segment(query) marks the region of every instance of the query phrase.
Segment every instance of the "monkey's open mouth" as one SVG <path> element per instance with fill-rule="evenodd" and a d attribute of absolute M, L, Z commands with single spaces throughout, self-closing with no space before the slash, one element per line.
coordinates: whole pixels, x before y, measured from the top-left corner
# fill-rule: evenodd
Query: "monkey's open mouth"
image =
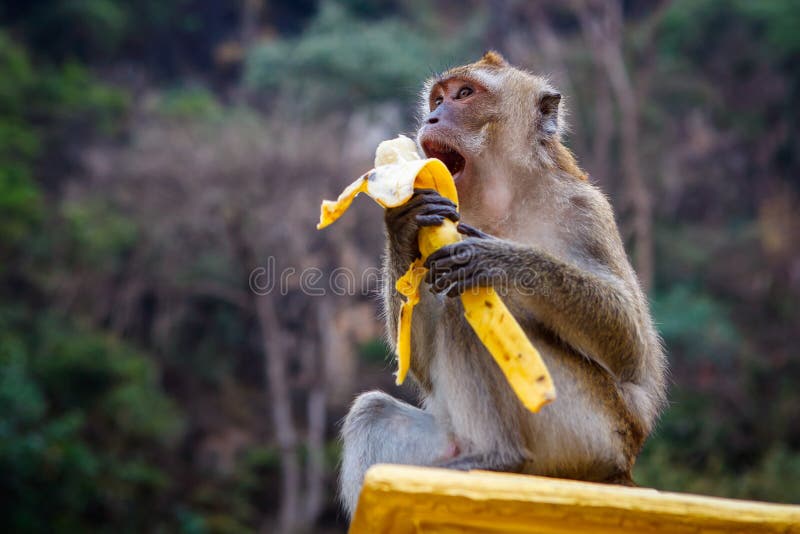
<path fill-rule="evenodd" d="M 452 147 L 443 143 L 435 141 L 426 141 L 422 143 L 422 147 L 427 157 L 441 160 L 455 178 L 465 169 L 466 161 L 462 155 Z"/>

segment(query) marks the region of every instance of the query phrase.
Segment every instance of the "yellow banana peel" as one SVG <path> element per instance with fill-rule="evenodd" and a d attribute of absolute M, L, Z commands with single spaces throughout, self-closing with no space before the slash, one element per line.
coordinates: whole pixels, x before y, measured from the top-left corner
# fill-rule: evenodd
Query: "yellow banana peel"
<path fill-rule="evenodd" d="M 461 294 L 466 319 L 497 363 L 520 401 L 531 411 L 536 412 L 544 405 L 555 399 L 555 388 L 550 375 L 539 353 L 493 288 L 480 287 Z M 421 159 L 412 140 L 402 135 L 395 139 L 382 142 L 376 150 L 375 168 L 362 176 L 344 190 L 335 201 L 323 200 L 318 230 L 328 226 L 344 213 L 358 194 L 365 193 L 385 208 L 400 206 L 413 196 L 414 189 L 433 189 L 458 205 L 458 197 L 453 178 L 444 164 L 438 159 Z M 446 220 L 440 225 L 420 228 L 418 240 L 421 257 L 414 261 L 408 270 L 396 283 L 396 289 L 406 299 L 400 309 L 396 349 L 398 362 L 397 385 L 403 382 L 411 365 L 411 329 L 413 309 L 420 299 L 419 288 L 427 270 L 423 265 L 428 255 L 442 247 L 460 241 L 461 237 L 452 221 Z"/>

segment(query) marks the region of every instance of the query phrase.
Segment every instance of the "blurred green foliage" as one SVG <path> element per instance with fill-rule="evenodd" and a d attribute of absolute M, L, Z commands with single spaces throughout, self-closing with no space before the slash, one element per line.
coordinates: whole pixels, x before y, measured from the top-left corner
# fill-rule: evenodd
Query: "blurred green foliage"
<path fill-rule="evenodd" d="M 52 154 L 47 151 L 66 134 L 114 133 L 127 104 L 126 94 L 96 81 L 85 67 L 75 62 L 37 67 L 22 46 L 0 31 L 0 283 L 0 479 L 3 530 L 23 532 L 80 531 L 90 526 L 125 525 L 131 531 L 153 528 L 164 519 L 148 519 L 171 484 L 159 460 L 172 454 L 184 426 L 179 407 L 160 390 L 157 371 L 153 361 L 114 337 L 79 325 L 45 306 L 35 270 L 44 269 L 53 252 L 47 245 L 55 234 L 48 233 L 43 186 L 36 179 L 37 168 Z M 104 209 L 99 205 L 69 205 L 64 216 L 71 224 L 66 232 L 82 255 L 100 262 L 114 256 L 136 236 L 129 224 L 110 213 L 100 215 L 105 224 L 90 224 L 88 210 Z"/>
<path fill-rule="evenodd" d="M 659 44 L 663 63 L 675 65 L 675 79 L 687 79 L 686 72 L 705 72 L 708 96 L 706 105 L 712 107 L 717 122 L 722 125 L 731 124 L 752 142 L 757 142 L 770 132 L 774 116 L 778 113 L 798 116 L 790 102 L 766 98 L 769 85 L 774 82 L 769 73 L 779 72 L 789 85 L 789 90 L 796 95 L 800 89 L 800 35 L 796 30 L 800 21 L 800 13 L 794 0 L 771 0 L 760 2 L 744 0 L 677 0 L 666 13 L 660 32 Z M 724 99 L 725 95 L 746 83 L 763 86 L 763 92 L 747 99 L 735 98 Z M 796 118 L 790 121 L 792 132 L 789 138 L 797 138 L 800 123 Z M 796 161 L 797 155 L 788 151 L 783 156 Z"/>
<path fill-rule="evenodd" d="M 158 113 L 166 118 L 191 120 L 214 119 L 220 118 L 223 113 L 223 109 L 219 104 L 215 96 L 206 88 L 199 86 L 191 86 L 187 87 L 174 88 L 163 93 L 159 99 L 157 109 Z"/>
<path fill-rule="evenodd" d="M 37 2 L 22 2 L 17 5 L 4 7 L 0 12 L 7 23 L 18 27 L 27 37 L 36 53 L 44 57 L 62 60 L 70 58 L 77 58 L 83 61 L 104 61 L 122 54 L 129 48 L 147 54 L 162 41 L 165 32 L 177 31 L 193 35 L 202 30 L 198 13 L 188 9 L 191 5 L 191 0 L 178 0 L 170 2 L 155 0 L 49 0 Z"/>
<path fill-rule="evenodd" d="M 68 227 L 68 233 L 74 246 L 75 254 L 80 257 L 74 259 L 83 264 L 99 269 L 111 270 L 121 267 L 120 263 L 124 260 L 126 252 L 137 242 L 137 228 L 133 222 L 101 200 L 97 199 L 93 201 L 67 202 L 62 205 L 62 216 Z"/>
<path fill-rule="evenodd" d="M 0 491 L 3 495 L 2 525 L 13 531 L 81 530 L 89 525 L 118 524 L 137 530 L 155 526 L 144 512 L 158 507 L 158 495 L 170 487 L 169 478 L 154 458 L 169 453 L 182 431 L 182 419 L 176 405 L 160 391 L 153 363 L 115 338 L 80 327 L 52 313 L 39 313 L 27 307 L 3 305 L 0 309 L 0 470 Z"/>
<path fill-rule="evenodd" d="M 124 93 L 94 81 L 85 67 L 70 62 L 58 67 L 48 66 L 36 69 L 23 47 L 15 42 L 5 33 L 0 30 L 0 108 L 0 229 L 0 261 L 14 249 L 15 245 L 31 232 L 42 217 L 41 192 L 34 178 L 35 166 L 45 144 L 68 131 L 73 135 L 89 128 L 108 133 L 113 131 L 126 107 L 127 99 Z"/>
<path fill-rule="evenodd" d="M 636 480 L 639 485 L 654 487 L 667 491 L 678 491 L 776 502 L 795 503 L 800 502 L 800 487 L 790 482 L 800 477 L 800 454 L 791 452 L 780 446 L 768 450 L 756 464 L 734 473 L 724 461 L 716 457 L 711 457 L 701 469 L 694 469 L 690 466 L 677 463 L 670 451 L 675 445 L 660 439 L 653 439 L 645 448 L 637 463 Z"/>
<path fill-rule="evenodd" d="M 790 59 L 800 51 L 800 36 L 797 31 L 800 20 L 800 13 L 794 0 L 773 0 L 758 2 L 747 0 L 677 0 L 667 12 L 663 24 L 662 50 L 669 55 L 691 58 L 701 61 L 713 47 L 713 41 L 724 39 L 727 32 L 744 30 L 753 38 L 748 45 L 773 61 L 779 62 Z"/>
<path fill-rule="evenodd" d="M 659 330 L 667 346 L 672 350 L 684 351 L 696 361 L 711 361 L 722 364 L 729 363 L 734 359 L 741 341 L 735 326 L 730 320 L 728 310 L 724 303 L 708 294 L 686 285 L 673 285 L 667 293 L 656 296 L 652 304 L 652 310 Z"/>
<path fill-rule="evenodd" d="M 359 359 L 365 363 L 374 364 L 385 364 L 391 360 L 392 356 L 391 350 L 383 339 L 375 339 L 364 343 L 359 346 L 358 351 Z"/>
<path fill-rule="evenodd" d="M 457 36 L 449 35 L 443 29 L 435 26 L 435 18 L 429 22 L 404 20 L 398 17 L 386 17 L 375 20 L 358 18 L 341 4 L 329 1 L 322 3 L 319 12 L 300 37 L 272 41 L 254 47 L 248 56 L 245 71 L 245 81 L 252 88 L 267 92 L 287 93 L 304 104 L 303 108 L 313 112 L 335 109 L 354 109 L 377 101 L 394 100 L 408 101 L 416 94 L 424 78 L 447 64 L 460 64 L 480 53 L 478 31 L 481 27 L 479 19 Z"/>
<path fill-rule="evenodd" d="M 30 165 L 39 150 L 39 139 L 34 128 L 27 122 L 24 110 L 27 97 L 34 84 L 34 74 L 23 49 L 15 45 L 6 34 L 0 32 L 0 80 L 4 81 L 0 86 L 0 158 L 0 235 L 0 261 L 17 242 L 23 238 L 40 216 L 39 191 L 32 181 Z"/>

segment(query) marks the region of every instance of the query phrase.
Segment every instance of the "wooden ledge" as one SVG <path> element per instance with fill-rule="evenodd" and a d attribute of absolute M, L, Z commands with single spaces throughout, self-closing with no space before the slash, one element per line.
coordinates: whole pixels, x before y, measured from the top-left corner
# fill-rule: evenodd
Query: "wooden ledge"
<path fill-rule="evenodd" d="M 376 465 L 369 469 L 350 530 L 350 534 L 407 533 L 441 534 L 514 533 L 556 534 L 577 532 L 606 533 L 760 533 L 765 532 L 800 533 L 800 506 L 783 505 L 664 492 L 651 489 L 625 487 L 532 476 L 477 471 L 469 472 L 396 465 Z"/>

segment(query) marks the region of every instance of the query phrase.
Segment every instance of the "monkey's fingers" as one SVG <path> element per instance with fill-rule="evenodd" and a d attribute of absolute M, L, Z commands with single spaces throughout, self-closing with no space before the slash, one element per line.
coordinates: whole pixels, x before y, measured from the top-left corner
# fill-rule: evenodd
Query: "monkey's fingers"
<path fill-rule="evenodd" d="M 452 257 L 447 257 L 444 259 L 430 263 L 425 265 L 428 270 L 425 276 L 425 282 L 430 284 L 432 292 L 439 293 L 460 279 L 471 277 L 474 273 L 464 264 L 458 264 L 452 261 Z"/>
<path fill-rule="evenodd" d="M 468 266 L 463 266 L 455 269 L 439 273 L 433 279 L 430 289 L 434 294 L 444 294 L 449 297 L 454 297 L 459 296 L 464 293 L 479 288 L 492 287 L 496 289 L 503 287 L 502 281 L 503 277 L 503 273 L 498 270 L 472 269 Z"/>
<path fill-rule="evenodd" d="M 420 204 L 427 203 L 434 203 L 448 205 L 456 208 L 456 204 L 448 198 L 441 195 L 438 191 L 431 189 L 414 189 L 414 193 L 412 197 L 401 206 L 404 207 L 414 207 Z"/>
<path fill-rule="evenodd" d="M 459 216 L 455 204 L 451 201 L 437 194 L 436 196 L 427 195 L 414 197 L 408 202 L 398 207 L 386 209 L 386 216 L 387 220 L 392 220 L 403 219 L 414 216 L 418 213 L 426 214 L 426 215 L 438 212 L 457 223 Z"/>
<path fill-rule="evenodd" d="M 460 269 L 458 265 L 442 265 L 439 263 L 431 263 L 424 280 L 430 286 L 430 290 L 435 293 L 440 293 L 451 286 L 461 276 L 462 278 L 466 277 L 465 272 Z"/>
<path fill-rule="evenodd" d="M 417 221 L 421 217 L 425 217 L 436 216 L 449 219 L 454 222 L 458 221 L 460 217 L 455 208 L 449 206 L 445 206 L 428 204 L 428 205 L 423 206 L 417 211 L 416 216 Z"/>
<path fill-rule="evenodd" d="M 451 298 L 461 296 L 464 292 L 481 287 L 488 287 L 488 281 L 485 277 L 475 276 L 471 276 L 455 278 L 451 277 L 444 277 L 437 279 L 434 285 L 431 285 L 430 290 L 434 295 L 444 295 Z"/>
<path fill-rule="evenodd" d="M 482 286 L 488 287 L 490 283 L 489 277 L 486 273 L 478 272 L 471 273 L 462 269 L 456 269 L 437 278 L 431 288 L 434 292 L 444 294 L 449 297 L 459 296 L 466 291 Z"/>
<path fill-rule="evenodd" d="M 405 203 L 407 204 L 419 198 L 425 199 L 429 202 L 434 202 L 447 204 L 456 207 L 456 204 L 450 199 L 444 196 L 438 191 L 434 189 L 424 189 L 414 188 L 414 195 Z"/>
<path fill-rule="evenodd" d="M 420 208 L 418 213 L 421 215 L 439 215 L 449 219 L 454 222 L 458 222 L 460 216 L 456 208 L 452 206 L 437 204 L 427 204 Z"/>
<path fill-rule="evenodd" d="M 418 229 L 424 227 L 439 226 L 447 219 L 457 222 L 458 214 L 453 207 L 445 206 L 435 206 L 425 205 L 417 213 L 409 213 L 396 218 L 387 218 L 386 223 L 388 231 L 390 235 L 390 239 L 395 239 L 403 243 L 413 239 L 413 248 L 417 250 L 417 233 Z"/>
<path fill-rule="evenodd" d="M 449 273 L 453 271 L 454 266 L 446 266 L 442 263 L 434 262 L 426 265 L 428 270 L 425 276 L 424 281 L 431 286 L 431 290 L 434 292 L 440 292 L 444 284 L 439 282 L 439 280 Z"/>
<path fill-rule="evenodd" d="M 480 271 L 476 270 L 474 265 L 457 265 L 443 266 L 433 263 L 426 274 L 425 280 L 430 286 L 431 291 L 435 293 L 446 293 L 457 287 L 472 287 L 469 284 L 477 280 L 477 276 L 482 276 L 488 283 L 488 277 Z"/>
<path fill-rule="evenodd" d="M 442 216 L 438 215 L 416 215 L 415 219 L 417 223 L 420 227 L 433 226 L 438 226 L 446 219 Z"/>
<path fill-rule="evenodd" d="M 464 240 L 440 248 L 429 255 L 424 263 L 424 267 L 436 272 L 444 270 L 449 270 L 467 264 L 476 258 L 480 253 L 480 249 L 468 240 Z"/>
<path fill-rule="evenodd" d="M 433 275 L 431 270 L 429 270 L 425 278 L 426 283 L 428 283 L 430 291 L 435 294 L 439 294 L 449 290 L 455 283 L 454 277 L 447 275 L 453 272 L 451 271 L 446 272 L 444 271 L 439 271 L 438 275 Z"/>
<path fill-rule="evenodd" d="M 472 226 L 466 224 L 460 221 L 457 227 L 457 231 L 463 235 L 474 238 L 483 239 L 491 238 L 492 236 Z"/>

